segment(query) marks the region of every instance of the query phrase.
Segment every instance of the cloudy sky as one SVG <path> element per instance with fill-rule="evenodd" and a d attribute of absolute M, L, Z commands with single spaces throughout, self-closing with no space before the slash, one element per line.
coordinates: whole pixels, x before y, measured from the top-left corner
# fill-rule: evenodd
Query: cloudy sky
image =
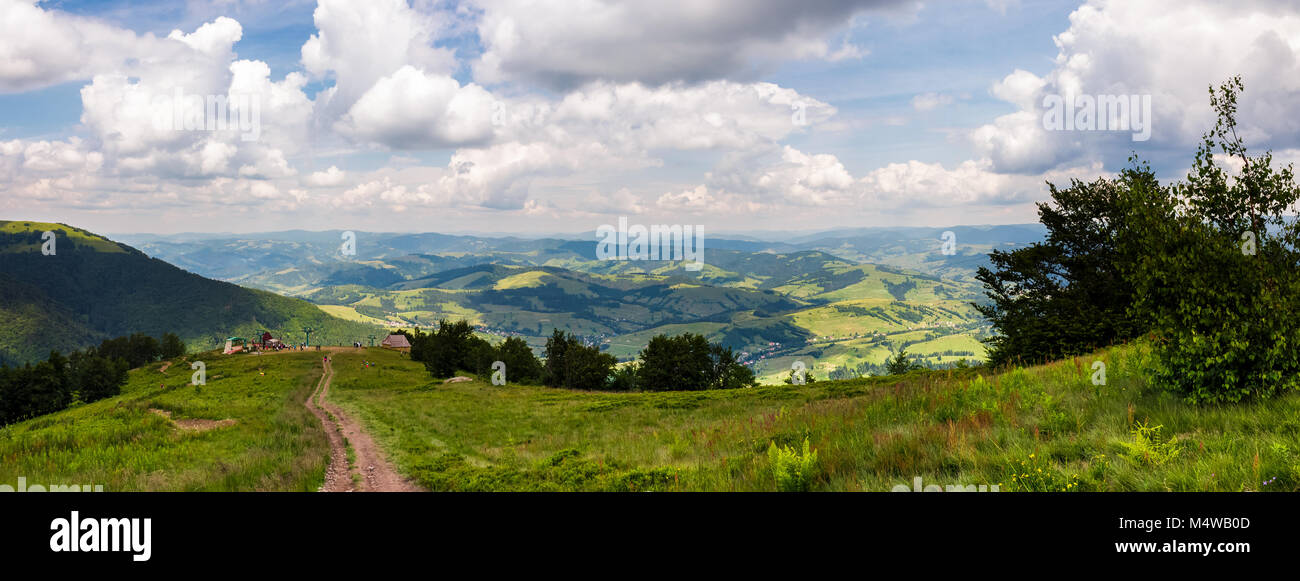
<path fill-rule="evenodd" d="M 1300 160 L 1300 5 L 1272 0 L 915 1 L 891 0 L 692 0 L 688 2 L 467 0 L 97 2 L 0 0 L 0 218 L 60 221 L 107 233 L 355 229 L 393 231 L 582 232 L 627 216 L 632 223 L 699 224 L 716 233 L 853 226 L 1018 223 L 1035 221 L 1033 202 L 1046 198 L 1044 183 L 1114 174 L 1135 151 L 1169 180 L 1184 175 L 1200 134 L 1213 124 L 1206 88 L 1239 73 L 1247 86 L 1239 114 L 1249 145 Z M 1048 131 L 1042 124 L 1045 95 L 1151 95 L 1151 139 L 1133 142 L 1132 132 Z M 225 97 L 230 111 L 258 121 L 255 132 L 167 127 L 158 111 L 178 96 Z"/>

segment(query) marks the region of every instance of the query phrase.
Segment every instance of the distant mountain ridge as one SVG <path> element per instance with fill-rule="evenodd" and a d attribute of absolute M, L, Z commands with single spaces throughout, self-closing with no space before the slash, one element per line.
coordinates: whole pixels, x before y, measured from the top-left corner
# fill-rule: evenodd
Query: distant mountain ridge
<path fill-rule="evenodd" d="M 356 237 L 355 255 L 343 256 L 340 251 L 344 230 L 310 231 L 294 230 L 251 234 L 119 235 L 120 239 L 150 255 L 205 276 L 288 294 L 301 294 L 319 286 L 353 283 L 374 284 L 378 281 L 368 269 L 395 269 L 404 279 L 417 278 L 442 270 L 484 263 L 572 267 L 578 263 L 595 261 L 596 236 L 587 237 L 489 237 L 457 234 L 352 232 Z M 994 249 L 1009 250 L 1042 240 L 1046 231 L 1040 224 L 980 226 L 847 228 L 808 234 L 796 234 L 787 239 L 762 240 L 755 237 L 705 236 L 705 262 L 717 261 L 716 251 L 789 254 L 804 251 L 818 251 L 856 263 L 878 264 L 971 282 L 978 267 L 987 264 L 987 253 Z M 949 256 L 940 252 L 944 232 L 954 233 L 957 252 Z M 635 269 L 637 262 L 616 262 Z"/>

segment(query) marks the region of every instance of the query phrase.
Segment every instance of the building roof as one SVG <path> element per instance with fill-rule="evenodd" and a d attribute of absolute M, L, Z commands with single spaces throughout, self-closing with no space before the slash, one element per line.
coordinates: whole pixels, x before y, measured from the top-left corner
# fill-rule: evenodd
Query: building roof
<path fill-rule="evenodd" d="M 397 334 L 391 334 L 381 342 L 382 345 L 398 348 L 407 348 L 411 347 L 410 343 L 405 335 Z"/>

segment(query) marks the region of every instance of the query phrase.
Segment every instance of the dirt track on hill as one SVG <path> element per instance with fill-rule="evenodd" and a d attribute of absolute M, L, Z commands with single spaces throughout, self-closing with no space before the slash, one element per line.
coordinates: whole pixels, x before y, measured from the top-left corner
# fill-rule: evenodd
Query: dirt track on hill
<path fill-rule="evenodd" d="M 358 422 L 352 420 L 336 406 L 326 400 L 333 375 L 332 362 L 323 361 L 324 372 L 316 388 L 304 404 L 322 423 L 326 430 L 330 443 L 330 462 L 327 468 L 325 482 L 319 490 L 323 492 L 415 492 L 423 490 L 403 478 L 393 467 L 380 448 Z M 355 465 L 349 465 L 346 453 L 346 443 L 351 443 L 356 459 Z"/>

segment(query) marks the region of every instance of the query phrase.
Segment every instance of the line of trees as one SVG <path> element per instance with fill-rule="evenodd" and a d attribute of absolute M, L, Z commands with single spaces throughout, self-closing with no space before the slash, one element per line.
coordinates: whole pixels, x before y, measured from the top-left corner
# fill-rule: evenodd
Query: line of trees
<path fill-rule="evenodd" d="M 164 335 L 161 341 L 149 336 L 137 333 L 129 336 L 104 340 L 99 346 L 73 352 L 67 356 L 53 350 L 47 359 L 36 364 L 17 367 L 0 366 L 0 425 L 6 425 L 65 409 L 77 402 L 88 403 L 120 394 L 121 387 L 127 380 L 129 369 L 165 358 L 177 357 L 185 353 L 185 346 L 176 335 L 169 333 Z"/>
<path fill-rule="evenodd" d="M 433 332 L 404 333 L 412 344 L 411 359 L 422 362 L 433 377 L 448 378 L 461 371 L 470 372 L 483 377 L 490 376 L 496 361 L 504 362 L 508 381 L 584 390 L 643 391 L 729 389 L 756 385 L 753 371 L 739 363 L 733 350 L 707 341 L 703 336 L 689 333 L 672 337 L 661 335 L 654 337 L 640 354 L 640 361 L 619 366 L 616 358 L 585 342 L 572 334 L 555 328 L 545 344 L 543 359 L 539 360 L 524 340 L 512 337 L 495 346 L 474 335 L 472 326 L 466 321 L 450 322 L 442 320 Z"/>
<path fill-rule="evenodd" d="M 1162 185 L 1148 166 L 1134 158 L 1117 179 L 1073 183 L 1068 189 L 1051 188 L 1052 202 L 1038 205 L 1041 221 L 1050 231 L 1045 242 L 1009 252 L 994 251 L 991 256 L 994 268 L 978 271 L 992 303 L 978 307 L 1000 333 L 990 339 L 990 364 L 1057 359 L 1148 335 L 1154 351 L 1153 384 L 1196 402 L 1234 402 L 1300 388 L 1300 278 L 1300 224 L 1290 213 L 1300 198 L 1291 167 L 1273 168 L 1271 153 L 1251 157 L 1236 130 L 1237 97 L 1244 89 L 1239 77 L 1210 90 L 1210 102 L 1219 119 L 1205 136 L 1185 181 Z M 1224 166 L 1240 168 L 1231 175 Z"/>

